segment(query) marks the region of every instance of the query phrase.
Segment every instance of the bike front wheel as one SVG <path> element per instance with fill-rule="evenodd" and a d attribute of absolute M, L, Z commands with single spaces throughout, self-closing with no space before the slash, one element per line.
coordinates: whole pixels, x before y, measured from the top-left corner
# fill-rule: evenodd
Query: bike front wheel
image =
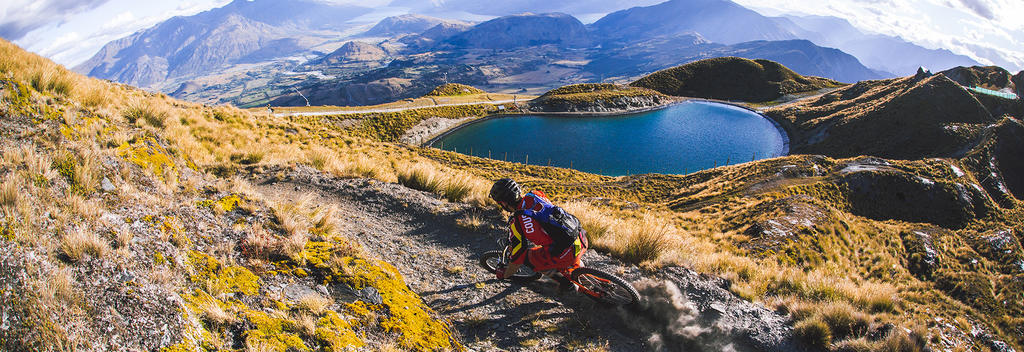
<path fill-rule="evenodd" d="M 580 292 L 582 292 L 596 301 L 610 305 L 621 306 L 635 305 L 639 300 L 639 294 L 634 287 L 623 279 L 611 274 L 596 269 L 588 268 L 578 268 L 572 271 L 571 279 L 581 286 Z"/>
<path fill-rule="evenodd" d="M 483 254 L 478 263 L 489 272 L 494 272 L 503 261 L 503 251 L 490 251 Z M 524 265 L 509 279 L 519 282 L 527 282 L 536 280 L 540 278 L 542 274 L 534 272 L 531 268 Z"/>

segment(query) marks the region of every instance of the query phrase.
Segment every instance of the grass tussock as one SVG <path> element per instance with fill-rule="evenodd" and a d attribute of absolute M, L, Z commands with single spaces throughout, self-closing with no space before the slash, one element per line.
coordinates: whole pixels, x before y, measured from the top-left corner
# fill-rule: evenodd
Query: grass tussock
<path fill-rule="evenodd" d="M 80 262 L 87 257 L 101 258 L 110 251 L 110 246 L 106 240 L 94 232 L 78 228 L 66 233 L 62 236 L 59 247 L 62 254 L 72 262 Z"/>
<path fill-rule="evenodd" d="M 300 298 L 297 304 L 298 308 L 309 312 L 316 316 L 320 316 L 330 308 L 334 303 L 332 299 L 316 294 L 310 294 Z"/>
<path fill-rule="evenodd" d="M 620 244 L 622 249 L 620 255 L 627 260 L 634 262 L 641 263 L 658 260 L 661 255 L 667 250 L 670 244 L 669 239 L 674 237 L 674 229 L 671 224 L 650 214 L 645 214 L 641 220 L 630 222 L 624 238 L 624 243 Z"/>
<path fill-rule="evenodd" d="M 793 331 L 795 336 L 806 343 L 810 346 L 819 350 L 824 350 L 829 347 L 832 339 L 832 332 L 827 323 L 819 318 L 811 318 L 799 322 L 794 325 Z"/>
<path fill-rule="evenodd" d="M 417 163 L 417 164 L 397 166 L 396 171 L 398 183 L 410 188 L 436 194 L 452 202 L 468 202 L 478 205 L 484 205 L 489 203 L 487 195 L 490 185 L 490 181 L 462 172 L 444 169 L 429 163 Z"/>
<path fill-rule="evenodd" d="M 407 187 L 414 189 L 431 193 L 438 193 L 442 184 L 442 176 L 435 168 L 421 164 L 417 164 L 398 171 L 397 176 L 399 183 Z"/>
<path fill-rule="evenodd" d="M 0 208 L 5 217 L 14 217 L 20 201 L 20 182 L 16 178 L 8 176 L 0 184 Z"/>
<path fill-rule="evenodd" d="M 168 119 L 169 113 L 165 109 L 161 108 L 161 104 L 155 105 L 148 101 L 137 100 L 130 103 L 126 106 L 122 112 L 122 117 L 132 124 L 140 124 L 144 122 L 150 126 L 157 128 L 164 128 Z"/>

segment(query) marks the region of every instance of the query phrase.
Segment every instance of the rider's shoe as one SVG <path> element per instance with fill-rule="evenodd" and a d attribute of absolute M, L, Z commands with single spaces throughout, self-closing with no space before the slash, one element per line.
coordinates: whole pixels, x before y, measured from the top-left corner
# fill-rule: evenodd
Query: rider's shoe
<path fill-rule="evenodd" d="M 578 286 L 574 283 L 568 279 L 560 275 L 557 275 L 552 277 L 555 281 L 559 283 L 558 292 L 563 294 L 566 293 L 574 293 L 578 291 Z"/>

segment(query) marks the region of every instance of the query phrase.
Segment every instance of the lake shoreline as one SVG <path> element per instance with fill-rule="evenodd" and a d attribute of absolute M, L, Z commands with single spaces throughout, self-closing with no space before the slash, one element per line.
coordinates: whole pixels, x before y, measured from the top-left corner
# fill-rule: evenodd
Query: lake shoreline
<path fill-rule="evenodd" d="M 436 142 L 463 128 L 493 119 L 498 118 L 530 115 L 537 116 L 572 118 L 628 116 L 666 109 L 678 105 L 690 102 L 698 102 L 717 103 L 743 109 L 756 114 L 771 122 L 783 138 L 783 150 L 781 156 L 789 156 L 791 149 L 791 138 L 790 133 L 783 124 L 761 111 L 741 103 L 714 99 L 685 97 L 673 97 L 672 101 L 662 105 L 640 109 L 612 112 L 539 112 L 505 113 L 492 114 L 482 117 L 464 120 L 436 131 L 427 131 L 417 130 L 421 135 L 425 133 L 427 137 L 419 139 L 426 141 L 419 143 L 419 147 L 432 148 Z"/>

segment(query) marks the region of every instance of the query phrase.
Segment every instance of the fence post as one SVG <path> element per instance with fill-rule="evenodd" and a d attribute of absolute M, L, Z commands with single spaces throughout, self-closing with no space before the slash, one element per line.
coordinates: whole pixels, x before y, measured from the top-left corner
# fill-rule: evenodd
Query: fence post
<path fill-rule="evenodd" d="M 525 165 L 529 165 L 529 157 L 527 153 L 525 156 Z"/>
<path fill-rule="evenodd" d="M 491 150 L 488 150 L 488 159 L 491 159 Z"/>
<path fill-rule="evenodd" d="M 570 160 L 570 169 L 574 168 L 573 167 L 573 162 L 574 161 Z"/>
<path fill-rule="evenodd" d="M 756 161 L 756 152 L 754 152 L 752 157 L 752 161 Z"/>
<path fill-rule="evenodd" d="M 718 167 L 717 162 L 717 160 L 714 160 L 714 164 L 713 168 L 717 168 Z"/>
<path fill-rule="evenodd" d="M 730 157 L 727 156 L 727 159 L 725 165 L 726 166 L 730 165 Z"/>
<path fill-rule="evenodd" d="M 551 165 L 551 159 L 549 158 L 547 166 L 550 167 Z"/>
<path fill-rule="evenodd" d="M 471 146 L 469 155 L 473 156 L 473 147 Z"/>
<path fill-rule="evenodd" d="M 508 152 L 506 152 L 508 151 L 504 152 L 503 161 L 507 161 L 507 156 Z"/>

